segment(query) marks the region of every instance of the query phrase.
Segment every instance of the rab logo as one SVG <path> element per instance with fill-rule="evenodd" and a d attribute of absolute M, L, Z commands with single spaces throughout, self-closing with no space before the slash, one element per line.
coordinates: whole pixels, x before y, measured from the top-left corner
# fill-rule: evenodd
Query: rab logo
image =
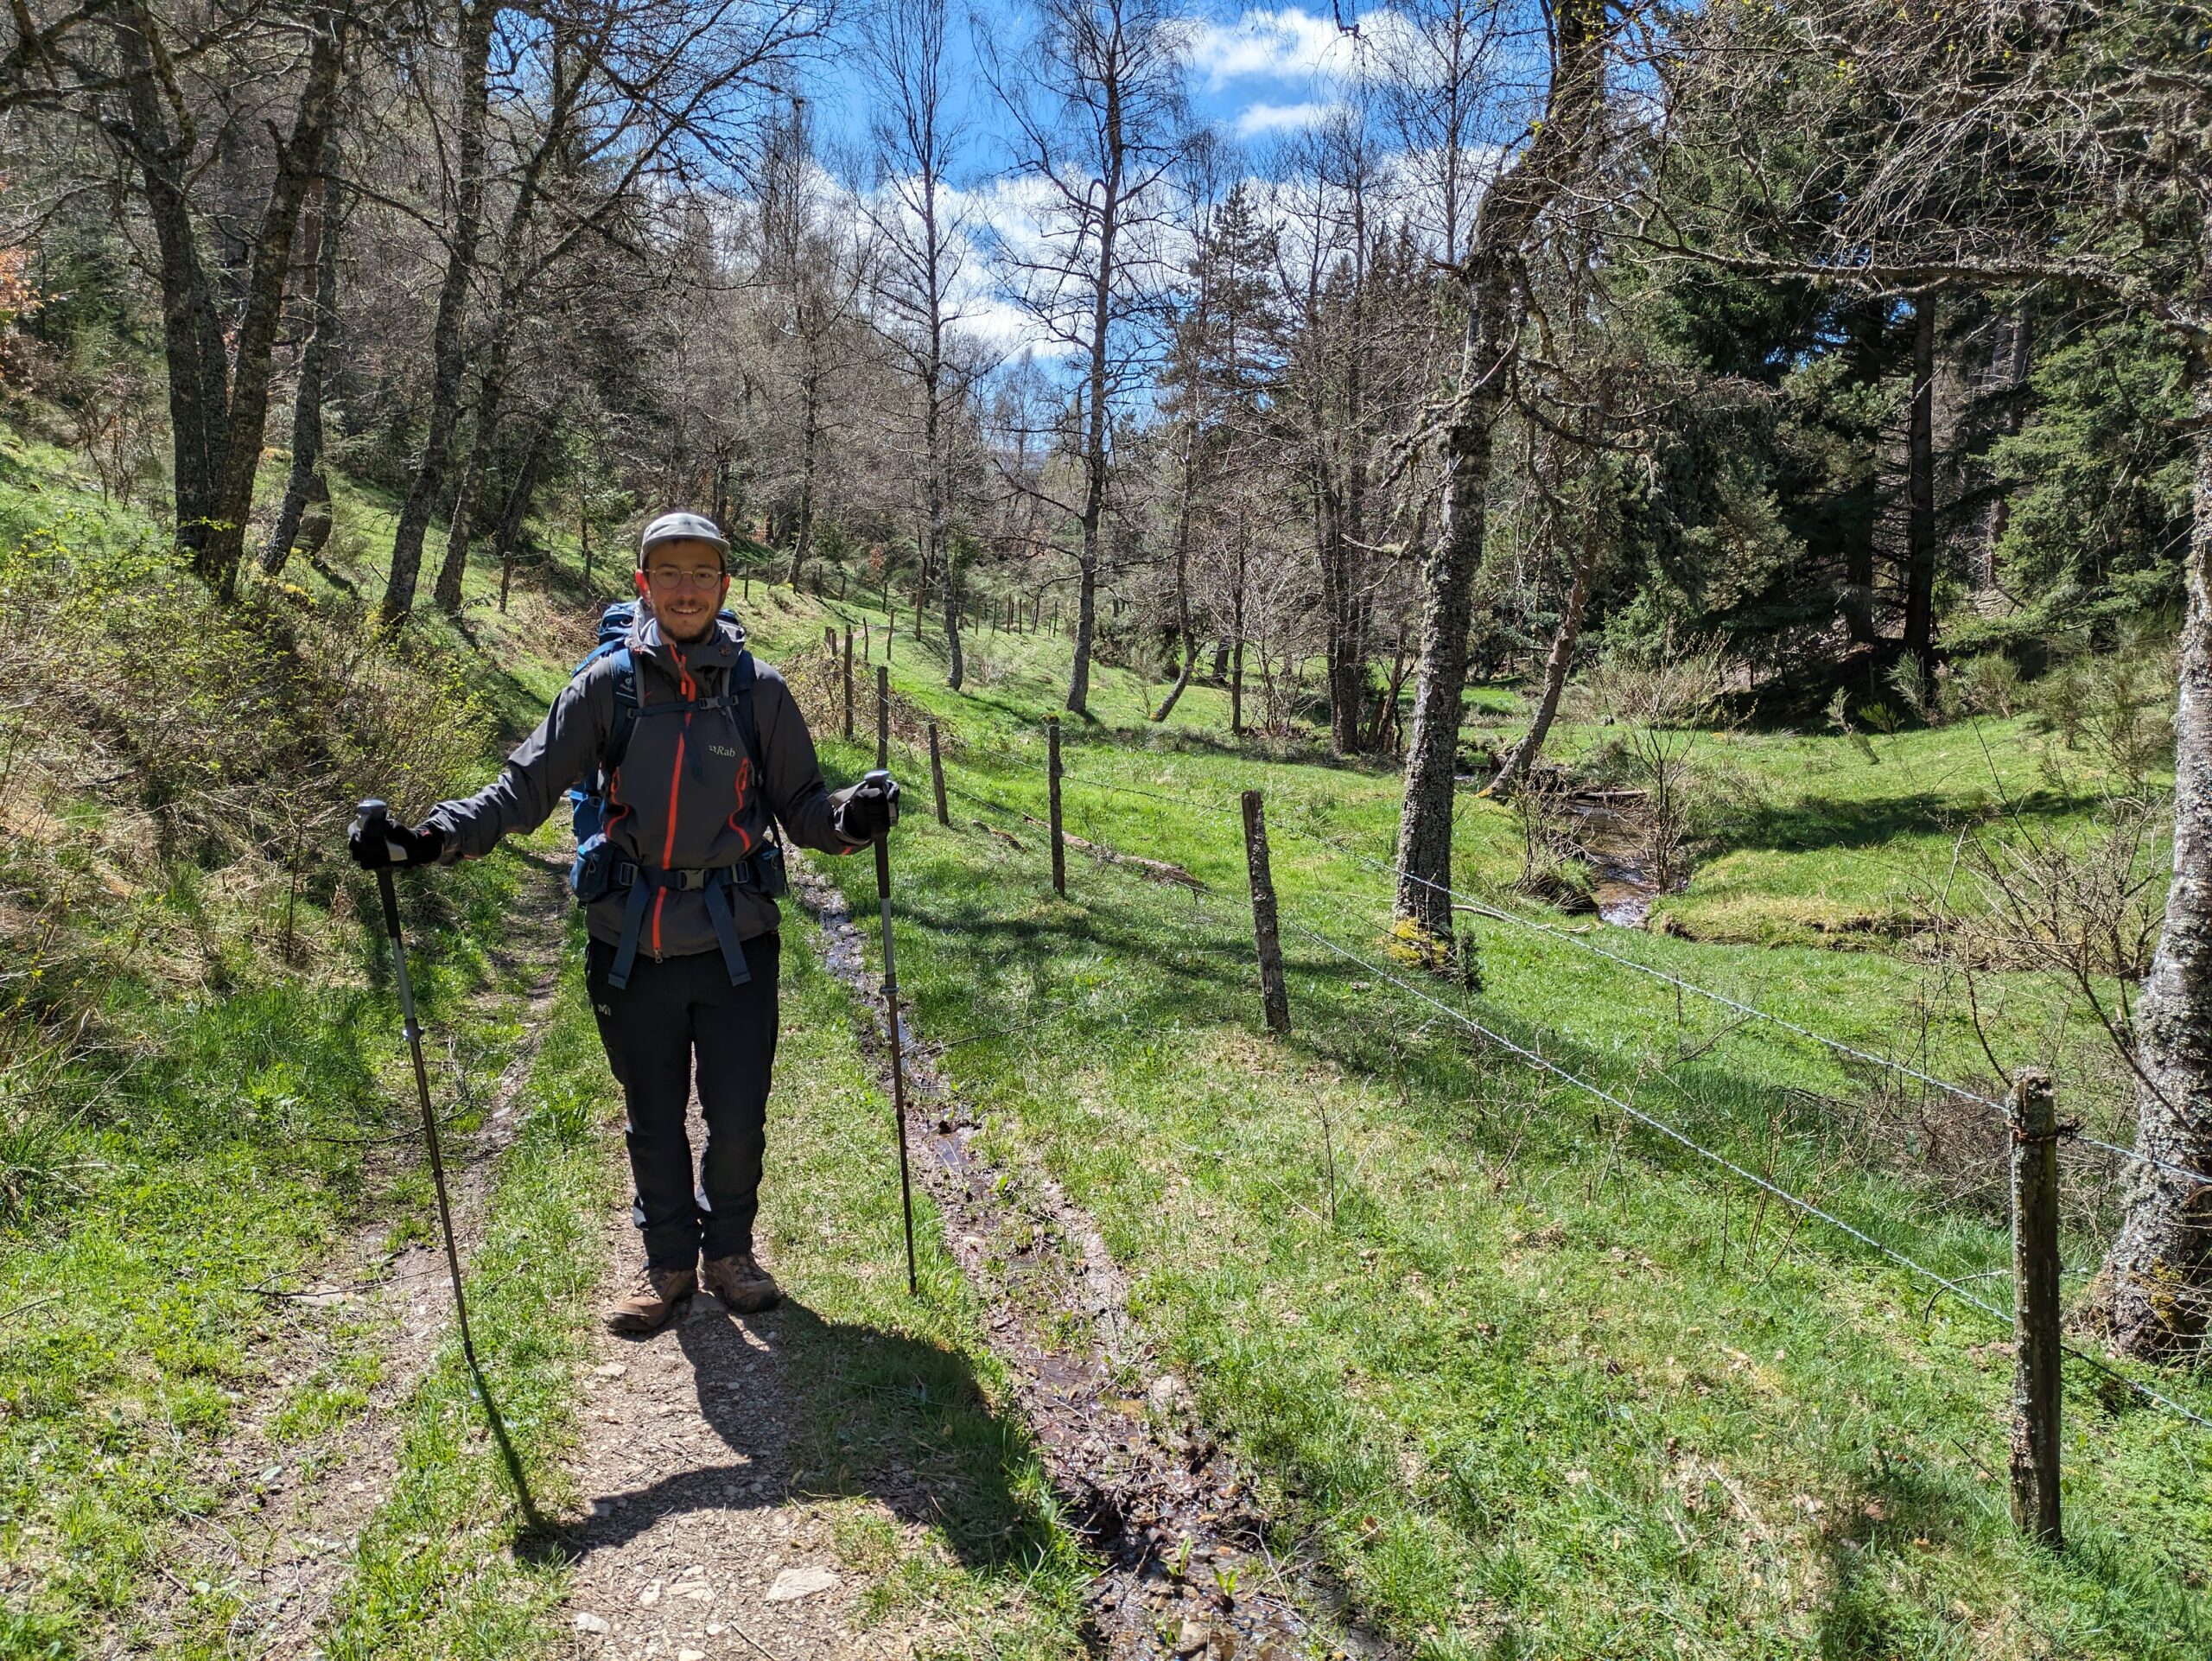
<path fill-rule="evenodd" d="M 717 744 L 709 744 L 708 747 L 712 754 L 722 757 L 734 759 L 737 754 L 735 748 Z"/>

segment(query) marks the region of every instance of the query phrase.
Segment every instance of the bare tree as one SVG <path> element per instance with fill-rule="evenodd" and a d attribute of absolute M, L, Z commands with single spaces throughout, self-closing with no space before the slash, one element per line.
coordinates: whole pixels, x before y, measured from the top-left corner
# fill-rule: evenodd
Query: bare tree
<path fill-rule="evenodd" d="M 887 0 L 869 19 L 864 36 L 874 108 L 874 190 L 869 211 L 880 246 L 874 290 L 881 309 L 879 325 L 915 388 L 921 415 L 922 570 L 934 571 L 942 559 L 948 684 L 957 691 L 964 681 L 957 582 L 947 529 L 953 491 L 952 419 L 967 396 L 969 372 L 953 353 L 951 336 L 960 320 L 958 299 L 974 227 L 952 175 L 963 130 L 951 114 L 946 0 Z"/>
<path fill-rule="evenodd" d="M 1082 379 L 1077 395 L 1083 490 L 1068 513 L 1080 524 L 1077 614 L 1067 709 L 1086 714 L 1116 411 L 1141 379 L 1147 349 L 1136 329 L 1143 285 L 1160 251 L 1149 243 L 1167 207 L 1161 187 L 1185 139 L 1180 80 L 1181 19 L 1160 0 L 1033 0 L 1033 32 L 1018 46 L 985 32 L 982 41 L 988 73 L 1011 118 L 1018 176 L 1038 197 L 1041 234 L 1033 250 L 1001 239 L 998 255 L 1011 285 L 1042 333 L 1077 355 Z"/>
<path fill-rule="evenodd" d="M 812 549 L 825 440 L 843 423 L 836 396 L 854 353 L 861 293 L 868 279 L 867 251 L 855 235 L 850 206 L 829 200 L 832 185 L 816 155 L 810 111 L 804 99 L 796 99 L 772 130 L 758 191 L 760 259 L 755 278 L 771 299 L 770 325 L 796 406 L 797 497 L 788 581 L 798 586 Z"/>
<path fill-rule="evenodd" d="M 427 525 L 447 487 L 474 346 L 480 405 L 470 473 L 495 423 L 509 340 L 548 274 L 588 245 L 640 242 L 635 220 L 658 201 L 676 202 L 700 157 L 733 164 L 752 143 L 760 98 L 789 56 L 832 21 L 830 10 L 801 11 L 774 0 L 589 0 L 582 10 L 563 10 L 545 23 L 498 0 L 457 0 L 451 63 L 458 90 L 436 124 L 446 193 L 446 259 L 432 333 L 432 371 L 425 442 L 398 520 L 381 615 L 388 624 L 412 609 Z M 491 283 L 481 269 L 486 213 L 505 206 Z M 473 302 L 487 285 L 492 302 L 475 342 L 468 331 Z M 491 118 L 493 86 L 522 88 L 498 124 Z M 445 599 L 457 604 L 457 569 L 450 542 Z M 459 551 L 465 556 L 468 489 L 460 491 Z"/>
<path fill-rule="evenodd" d="M 42 19 L 25 3 L 12 10 L 14 41 L 0 57 L 0 114 L 16 109 L 63 114 L 100 135 L 131 171 L 156 244 L 174 461 L 177 542 L 190 550 L 194 571 L 226 598 L 234 591 L 262 445 L 294 235 L 336 111 L 350 14 L 344 5 L 255 6 L 178 18 L 140 1 L 64 8 Z M 269 181 L 259 212 L 219 239 L 213 232 L 204 174 L 219 145 L 238 145 L 233 126 L 269 132 Z M 206 252 L 215 246 L 236 250 L 236 270 L 211 275 Z M 283 105 L 262 95 L 270 86 L 289 89 L 289 130 L 276 124 Z"/>
<path fill-rule="evenodd" d="M 327 369 L 339 328 L 338 293 L 343 211 L 334 141 L 327 145 L 315 202 L 307 222 L 305 262 L 315 273 L 305 318 L 306 333 L 296 376 L 290 468 L 277 515 L 260 557 L 264 575 L 279 575 L 290 555 L 321 465 L 323 439 L 322 409 Z"/>

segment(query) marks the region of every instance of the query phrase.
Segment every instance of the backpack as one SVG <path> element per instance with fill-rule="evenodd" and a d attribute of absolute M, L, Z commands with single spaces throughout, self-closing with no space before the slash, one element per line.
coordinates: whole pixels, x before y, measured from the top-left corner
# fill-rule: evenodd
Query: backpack
<path fill-rule="evenodd" d="M 587 856 L 603 847 L 607 812 L 607 793 L 612 777 L 620 765 L 639 715 L 685 708 L 681 703 L 641 707 L 637 671 L 626 643 L 636 616 L 636 601 L 620 600 L 607 606 L 600 623 L 597 646 L 572 670 L 571 681 L 605 658 L 616 658 L 613 678 L 614 719 L 605 749 L 596 763 L 569 790 L 572 829 L 580 852 L 572 884 L 582 899 L 588 887 L 604 892 L 604 882 L 586 881 Z M 756 670 L 750 652 L 741 649 L 722 697 L 697 703 L 727 703 L 735 722 L 740 742 L 757 781 L 763 778 L 752 696 Z M 762 803 L 769 832 L 761 851 L 775 850 L 761 863 L 773 868 L 760 871 L 760 886 L 781 893 L 781 854 L 773 813 Z M 723 608 L 719 620 L 738 625 L 734 613 Z"/>

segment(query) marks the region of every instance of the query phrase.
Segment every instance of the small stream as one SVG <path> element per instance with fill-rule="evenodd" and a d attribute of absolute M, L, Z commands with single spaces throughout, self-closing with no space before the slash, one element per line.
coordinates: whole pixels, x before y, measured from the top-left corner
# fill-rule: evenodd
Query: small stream
<path fill-rule="evenodd" d="M 1600 920 L 1610 926 L 1630 928 L 1644 928 L 1661 888 L 1649 872 L 1649 852 L 1645 829 L 1638 818 L 1618 800 L 1593 794 L 1573 796 L 1567 804 L 1575 823 L 1573 842 L 1593 875 L 1593 896 Z"/>

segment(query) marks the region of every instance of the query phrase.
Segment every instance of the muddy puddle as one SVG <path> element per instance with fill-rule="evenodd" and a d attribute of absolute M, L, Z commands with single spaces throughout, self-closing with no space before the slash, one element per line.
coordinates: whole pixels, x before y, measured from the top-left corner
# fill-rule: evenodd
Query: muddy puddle
<path fill-rule="evenodd" d="M 1199 1658 L 1219 1661 L 1395 1656 L 1394 1648 L 1347 1622 L 1341 1600 L 1296 1550 L 1281 1550 L 1249 1480 L 1193 1414 L 1188 1388 L 1157 1365 L 1128 1315 L 1128 1283 L 1090 1219 L 1042 1171 L 996 1165 L 974 1143 L 978 1123 L 902 1019 L 909 1090 L 908 1136 L 920 1154 L 913 1170 L 943 1214 L 946 1246 L 989 1308 L 990 1344 L 1014 1375 L 1021 1408 L 1070 1522 L 1106 1564 L 1091 1588 L 1089 1613 L 1099 1650 L 1117 1661 Z M 793 862 L 793 892 L 821 928 L 830 971 L 880 1008 L 880 985 L 866 966 L 862 932 L 839 892 L 817 872 Z M 870 1033 L 874 1060 L 888 1072 L 879 1027 Z"/>

